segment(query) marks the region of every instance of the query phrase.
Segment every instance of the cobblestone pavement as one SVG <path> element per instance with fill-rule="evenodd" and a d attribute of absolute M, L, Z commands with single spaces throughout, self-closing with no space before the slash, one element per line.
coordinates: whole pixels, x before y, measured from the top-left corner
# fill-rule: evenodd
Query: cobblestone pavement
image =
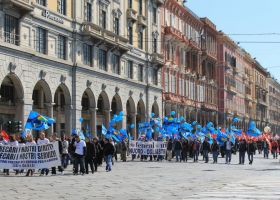
<path fill-rule="evenodd" d="M 224 159 L 219 158 L 219 164 L 205 163 L 201 161 L 198 163 L 187 162 L 189 163 L 164 162 L 117 162 L 113 167 L 113 171 L 108 173 L 101 167 L 97 173 L 83 176 L 73 176 L 71 173 L 71 165 L 63 176 L 59 175 L 55 176 L 41 177 L 37 174 L 33 177 L 15 176 L 13 174 L 10 176 L 0 176 L 1 185 L 0 190 L 0 200 L 13 199 L 37 199 L 42 200 L 46 199 L 50 200 L 61 199 L 77 199 L 81 200 L 88 199 L 149 199 L 153 200 L 162 199 L 280 199 L 280 164 L 278 160 L 269 159 L 265 160 L 261 156 L 257 155 L 254 161 L 253 165 L 238 165 L 237 156 L 233 156 L 233 160 L 231 165 L 224 164 Z"/>

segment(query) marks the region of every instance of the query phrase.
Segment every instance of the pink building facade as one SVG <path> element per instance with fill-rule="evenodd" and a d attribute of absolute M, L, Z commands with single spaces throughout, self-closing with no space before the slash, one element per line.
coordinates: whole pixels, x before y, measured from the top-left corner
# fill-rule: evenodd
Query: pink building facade
<path fill-rule="evenodd" d="M 217 99 L 217 39 L 217 33 L 215 25 L 207 18 L 200 18 L 187 8 L 175 0 L 166 0 L 162 9 L 162 36 L 163 38 L 162 49 L 164 53 L 165 64 L 162 70 L 163 106 L 164 113 L 167 117 L 171 111 L 175 111 L 179 116 L 183 116 L 189 121 L 196 120 L 203 125 L 208 121 L 212 121 L 217 123 L 218 110 Z"/>

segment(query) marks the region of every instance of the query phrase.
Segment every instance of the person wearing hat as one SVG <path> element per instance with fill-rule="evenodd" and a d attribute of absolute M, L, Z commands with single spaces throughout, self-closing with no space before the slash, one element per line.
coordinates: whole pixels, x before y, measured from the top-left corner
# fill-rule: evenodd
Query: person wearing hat
<path fill-rule="evenodd" d="M 106 171 L 109 172 L 112 170 L 112 156 L 114 155 L 114 151 L 115 151 L 114 147 L 107 137 L 106 139 L 105 137 L 104 142 L 104 146 L 103 151 L 106 163 Z"/>
<path fill-rule="evenodd" d="M 85 173 L 84 158 L 86 154 L 86 144 L 84 140 L 81 140 L 79 135 L 75 135 L 75 144 L 74 142 L 75 151 L 74 155 L 75 159 L 74 166 L 74 175 L 78 175 L 78 170 L 80 165 L 80 171 L 83 176 Z"/>

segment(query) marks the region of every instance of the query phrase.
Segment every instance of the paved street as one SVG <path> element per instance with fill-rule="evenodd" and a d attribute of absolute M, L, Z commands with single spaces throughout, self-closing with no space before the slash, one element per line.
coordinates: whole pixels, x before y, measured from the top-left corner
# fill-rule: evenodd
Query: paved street
<path fill-rule="evenodd" d="M 119 162 L 115 164 L 112 173 L 106 173 L 103 166 L 99 172 L 93 175 L 77 176 L 72 175 L 70 169 L 63 176 L 33 177 L 22 177 L 18 176 L 0 177 L 1 183 L 0 194 L 2 199 L 53 199 L 147 199 L 240 199 L 280 199 L 280 165 L 278 160 L 269 159 L 265 160 L 258 155 L 252 166 L 247 164 L 242 166 L 237 165 L 237 156 L 234 157 L 231 165 L 224 165 L 224 159 L 219 159 L 220 164 L 206 164 L 201 161 L 198 163 L 171 163 L 163 161 L 162 163 L 154 162 L 129 162 L 125 163 Z"/>

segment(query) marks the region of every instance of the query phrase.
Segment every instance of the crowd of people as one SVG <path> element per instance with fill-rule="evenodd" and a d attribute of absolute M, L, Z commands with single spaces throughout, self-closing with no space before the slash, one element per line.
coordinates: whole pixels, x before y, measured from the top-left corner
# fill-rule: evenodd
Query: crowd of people
<path fill-rule="evenodd" d="M 9 136 L 9 140 L 5 139 L 0 133 L 0 145 L 9 145 L 13 146 L 28 145 L 37 145 L 47 144 L 51 142 L 58 142 L 61 165 L 59 166 L 52 166 L 50 175 L 56 175 L 58 171 L 62 176 L 70 163 L 72 164 L 74 175 L 83 174 L 94 174 L 102 164 L 104 161 L 106 164 L 106 171 L 110 172 L 114 163 L 118 158 L 118 152 L 121 156 L 121 161 L 126 162 L 127 160 L 129 141 L 123 141 L 116 143 L 111 138 L 98 139 L 97 137 L 81 139 L 79 135 L 74 135 L 70 137 L 63 135 L 59 138 L 55 132 L 48 138 L 46 138 L 45 133 L 41 132 L 38 138 L 34 139 L 32 135 L 28 134 L 25 138 L 18 137 L 14 134 Z M 257 151 L 260 155 L 263 151 L 264 158 L 268 159 L 270 151 L 274 159 L 277 159 L 280 147 L 280 140 L 270 140 L 272 141 L 262 140 L 254 141 L 251 139 L 247 141 L 245 139 L 237 140 L 233 144 L 229 137 L 221 146 L 214 138 L 213 143 L 209 142 L 207 138 L 202 142 L 196 139 L 190 141 L 183 139 L 167 139 L 166 155 L 153 155 L 149 156 L 145 155 L 131 155 L 133 161 L 138 158 L 142 161 L 148 160 L 152 161 L 153 160 L 161 161 L 165 159 L 170 162 L 174 157 L 176 162 L 186 162 L 189 160 L 193 160 L 193 162 L 198 162 L 200 155 L 205 163 L 209 163 L 209 158 L 212 154 L 213 164 L 218 163 L 219 154 L 224 159 L 226 164 L 230 164 L 231 160 L 232 154 L 239 154 L 239 164 L 245 164 L 246 154 L 247 153 L 249 165 L 253 163 L 253 158 Z M 21 170 L 14 170 L 16 174 L 24 174 L 27 176 L 33 176 L 35 169 Z M 40 176 L 49 175 L 50 169 L 46 168 L 39 170 Z M 9 169 L 3 169 L 4 174 L 9 175 L 10 171 Z"/>
<path fill-rule="evenodd" d="M 174 157 L 176 162 L 185 162 L 189 161 L 198 162 L 199 160 L 199 156 L 201 156 L 203 161 L 208 164 L 210 155 L 212 154 L 213 164 L 218 163 L 218 158 L 220 154 L 220 157 L 225 159 L 225 164 L 231 164 L 232 154 L 238 154 L 239 160 L 240 165 L 245 164 L 246 156 L 247 155 L 249 165 L 253 164 L 254 156 L 256 153 L 263 154 L 264 158 L 269 159 L 269 153 L 271 152 L 273 159 L 277 159 L 280 148 L 280 140 L 272 139 L 270 141 L 264 140 L 259 140 L 255 141 L 252 138 L 248 140 L 242 139 L 240 140 L 236 139 L 234 143 L 228 138 L 222 145 L 218 144 L 217 140 L 214 139 L 212 144 L 210 144 L 207 137 L 202 143 L 200 140 L 195 139 L 190 141 L 183 139 L 169 139 L 167 142 L 167 147 L 166 156 L 150 156 L 132 155 L 132 161 L 137 157 L 142 161 L 147 160 L 153 161 L 152 160 L 162 161 L 164 159 L 171 162 Z"/>
<path fill-rule="evenodd" d="M 27 134 L 25 138 L 20 137 L 14 134 L 10 135 L 8 139 L 3 137 L 0 133 L 0 145 L 9 145 L 13 146 L 30 145 L 37 145 L 47 144 L 51 142 L 58 142 L 59 150 L 59 156 L 61 160 L 61 166 L 53 166 L 50 173 L 50 169 L 46 168 L 40 169 L 39 172 L 40 176 L 46 175 L 56 175 L 57 171 L 62 175 L 64 174 L 64 170 L 67 169 L 69 164 L 73 164 L 73 175 L 83 174 L 82 175 L 91 173 L 94 174 L 102 164 L 104 161 L 106 164 L 106 171 L 109 172 L 112 170 L 113 160 L 113 156 L 117 161 L 117 147 L 123 150 L 127 151 L 127 143 L 123 142 L 116 145 L 113 140 L 105 138 L 100 141 L 97 137 L 91 138 L 88 137 L 82 140 L 79 135 L 74 135 L 70 137 L 63 135 L 59 138 L 58 138 L 56 133 L 54 133 L 48 138 L 46 137 L 44 132 L 41 132 L 38 138 L 34 139 L 31 134 Z M 24 173 L 27 176 L 33 176 L 35 169 L 28 169 L 25 173 L 24 170 L 14 170 L 16 175 Z M 126 154 L 121 153 L 121 160 L 126 162 Z M 9 169 L 3 169 L 3 173 L 7 175 L 11 174 Z"/>

